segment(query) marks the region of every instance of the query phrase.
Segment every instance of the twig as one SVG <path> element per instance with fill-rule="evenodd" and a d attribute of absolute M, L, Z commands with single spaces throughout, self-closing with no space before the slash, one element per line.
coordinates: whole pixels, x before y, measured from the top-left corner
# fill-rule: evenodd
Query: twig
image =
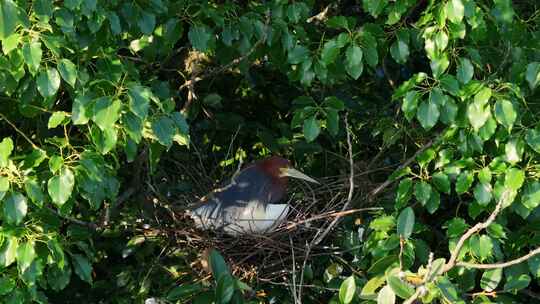
<path fill-rule="evenodd" d="M 87 227 L 93 230 L 97 230 L 98 226 L 95 223 L 83 221 L 78 219 L 63 215 L 58 211 L 50 207 L 47 207 L 47 209 L 54 213 L 58 216 L 70 222 L 83 226 Z"/>
<path fill-rule="evenodd" d="M 271 20 L 269 11 L 267 13 L 265 25 L 265 30 L 262 35 L 262 36 L 252 47 L 247 53 L 218 68 L 211 70 L 200 76 L 196 73 L 192 75 L 190 79 L 180 86 L 179 90 L 186 88 L 188 88 L 188 99 L 182 109 L 182 112 L 186 111 L 189 107 L 196 96 L 194 94 L 194 87 L 195 83 L 207 78 L 220 74 L 225 71 L 232 67 L 237 65 L 250 56 L 254 53 L 256 49 L 266 41 L 267 35 L 267 31 L 270 20 Z"/>
<path fill-rule="evenodd" d="M 503 203 L 509 194 L 509 190 L 505 190 L 502 194 L 494 210 L 485 222 L 479 223 L 472 227 L 464 234 L 462 236 L 459 240 L 456 246 L 452 252 L 449 260 L 444 267 L 442 273 L 446 273 L 456 265 L 456 261 L 462 248 L 467 240 L 474 234 L 488 227 L 495 219 L 501 210 Z"/>
<path fill-rule="evenodd" d="M 523 262 L 527 260 L 536 255 L 540 254 L 540 247 L 538 247 L 527 254 L 521 257 L 506 262 L 489 264 L 480 264 L 464 262 L 458 262 L 457 261 L 456 266 L 479 269 L 494 269 L 503 268 L 515 265 Z"/>
<path fill-rule="evenodd" d="M 414 153 L 414 155 L 412 156 L 399 166 L 396 170 L 397 171 L 401 170 L 409 165 L 415 160 L 417 156 L 429 148 L 437 141 L 438 137 L 436 138 L 431 140 Z M 377 195 L 383 190 L 395 181 L 391 179 L 388 179 L 368 194 L 368 201 L 372 201 L 376 195 Z"/>
<path fill-rule="evenodd" d="M 348 210 L 353 197 L 355 185 L 354 180 L 354 168 L 353 151 L 351 139 L 350 129 L 348 123 L 348 119 L 347 114 L 344 119 L 346 130 L 346 135 L 348 148 L 349 160 L 350 171 L 349 182 L 349 189 L 347 199 L 341 210 L 341 212 Z M 299 288 L 298 293 L 298 297 L 301 298 L 302 294 L 302 290 L 304 275 L 304 273 L 308 258 L 312 248 L 320 243 L 339 221 L 343 215 L 337 216 L 334 219 L 326 228 L 320 235 L 318 232 L 310 243 L 306 245 L 306 250 L 303 264 L 302 268 Z"/>
<path fill-rule="evenodd" d="M 289 234 L 289 239 L 291 248 L 292 260 L 292 283 L 291 290 L 293 294 L 294 303 L 297 304 L 301 304 L 301 300 L 297 294 L 296 291 L 296 266 L 294 248 L 292 239 L 290 235 Z"/>
<path fill-rule="evenodd" d="M 421 293 L 422 292 L 420 288 L 417 288 L 415 293 L 409 298 L 402 303 L 405 304 L 413 304 L 420 295 Z"/>
<path fill-rule="evenodd" d="M 349 189 L 347 199 L 341 210 L 342 212 L 348 210 L 353 198 L 354 190 L 355 186 L 354 177 L 354 169 L 353 150 L 351 140 L 351 136 L 348 123 L 348 118 L 346 115 L 344 120 L 347 132 L 347 140 L 349 159 L 350 172 L 349 181 Z M 337 216 L 318 237 L 313 240 L 312 245 L 318 245 L 341 219 L 341 216 Z"/>
<path fill-rule="evenodd" d="M 0 114 L 0 118 L 4 120 L 18 133 L 35 149 L 40 149 L 37 145 L 33 143 L 33 141 L 23 132 L 19 129 L 18 130 L 17 126 L 8 119 L 1 113 Z"/>
<path fill-rule="evenodd" d="M 309 223 L 309 222 L 323 219 L 331 217 L 341 217 L 352 214 L 365 211 L 375 211 L 384 210 L 384 208 L 380 207 L 367 207 L 369 208 L 352 209 L 344 211 L 335 212 L 324 214 L 317 215 L 307 219 L 296 222 L 291 223 L 287 226 L 284 229 L 289 230 L 293 228 L 302 224 Z"/>

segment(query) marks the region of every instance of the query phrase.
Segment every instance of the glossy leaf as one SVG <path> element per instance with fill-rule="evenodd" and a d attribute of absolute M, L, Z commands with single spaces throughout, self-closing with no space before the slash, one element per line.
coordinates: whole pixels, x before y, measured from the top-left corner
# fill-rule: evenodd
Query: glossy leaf
<path fill-rule="evenodd" d="M 62 78 L 65 81 L 72 87 L 74 87 L 77 79 L 77 68 L 75 64 L 68 59 L 65 59 L 65 58 L 60 60 L 57 66 L 57 68 Z"/>
<path fill-rule="evenodd" d="M 79 277 L 82 280 L 88 283 L 92 284 L 93 281 L 92 276 L 92 267 L 90 263 L 86 257 L 80 254 L 73 254 L 72 257 L 72 261 L 75 272 Z"/>
<path fill-rule="evenodd" d="M 342 282 L 342 283 L 339 290 L 339 295 L 340 303 L 344 304 L 348 304 L 352 301 L 355 294 L 356 289 L 356 285 L 355 281 L 354 276 L 350 276 Z"/>
<path fill-rule="evenodd" d="M 312 116 L 304 121 L 303 128 L 304 137 L 306 138 L 306 141 L 310 142 L 316 139 L 318 136 L 320 132 L 320 124 L 318 120 L 317 120 L 315 116 Z"/>
<path fill-rule="evenodd" d="M 54 204 L 60 207 L 68 201 L 72 194 L 75 183 L 75 179 L 72 171 L 68 168 L 63 168 L 59 173 L 59 174 L 54 176 L 49 179 L 47 185 L 49 194 Z"/>
<path fill-rule="evenodd" d="M 13 192 L 8 195 L 5 199 L 3 203 L 3 213 L 5 221 L 9 224 L 13 224 L 17 225 L 21 224 L 28 211 L 27 200 L 25 196 L 17 192 Z"/>
<path fill-rule="evenodd" d="M 397 228 L 397 233 L 402 237 L 407 240 L 411 235 L 413 231 L 415 221 L 415 217 L 414 212 L 411 207 L 407 207 L 402 211 L 398 217 Z"/>
<path fill-rule="evenodd" d="M 40 72 L 36 80 L 37 84 L 37 88 L 39 92 L 42 96 L 46 98 L 54 96 L 58 90 L 60 86 L 60 76 L 58 72 L 55 68 L 49 68 Z"/>

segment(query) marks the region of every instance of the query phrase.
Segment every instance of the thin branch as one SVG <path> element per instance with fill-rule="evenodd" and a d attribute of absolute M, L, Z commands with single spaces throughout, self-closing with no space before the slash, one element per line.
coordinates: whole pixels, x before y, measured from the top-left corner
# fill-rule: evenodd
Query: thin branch
<path fill-rule="evenodd" d="M 415 160 L 417 156 L 432 146 L 438 139 L 438 137 L 436 138 L 431 140 L 414 153 L 415 154 L 408 159 L 397 168 L 396 171 L 402 170 L 404 168 L 408 166 Z M 383 190 L 394 182 L 394 180 L 390 179 L 388 179 L 368 194 L 368 201 L 372 201 L 376 195 L 377 195 Z"/>
<path fill-rule="evenodd" d="M 354 192 L 355 185 L 354 178 L 354 169 L 353 150 L 351 140 L 351 136 L 348 123 L 348 118 L 349 117 L 345 116 L 345 125 L 347 132 L 347 140 L 349 159 L 350 174 L 349 179 L 349 189 L 347 199 L 341 210 L 341 212 L 345 211 L 349 209 L 349 205 L 351 204 Z M 334 227 L 338 223 L 342 216 L 337 216 L 328 226 L 323 233 L 318 236 L 312 243 L 314 245 L 318 245 Z"/>
<path fill-rule="evenodd" d="M 0 118 L 4 120 L 18 133 L 35 149 L 39 149 L 39 147 L 35 144 L 33 142 L 26 134 L 19 129 L 18 130 L 17 126 L 8 119 L 1 113 L 0 114 Z"/>
<path fill-rule="evenodd" d="M 502 209 L 503 203 L 510 193 L 508 189 L 502 193 L 502 194 L 494 210 L 490 215 L 486 221 L 481 223 L 478 223 L 467 231 L 462 235 L 453 251 L 451 253 L 450 259 L 443 269 L 442 273 L 446 273 L 456 265 L 456 261 L 462 248 L 467 240 L 474 234 L 482 230 L 487 228 L 495 219 L 499 213 Z"/>
<path fill-rule="evenodd" d="M 494 269 L 503 268 L 515 265 L 523 262 L 531 258 L 536 255 L 540 254 L 540 247 L 538 247 L 527 254 L 521 257 L 506 262 L 489 264 L 479 264 L 464 262 L 458 262 L 457 261 L 456 266 L 479 269 Z"/>
<path fill-rule="evenodd" d="M 54 213 L 58 216 L 70 222 L 83 226 L 87 227 L 93 230 L 95 230 L 99 227 L 95 223 L 82 221 L 75 218 L 63 215 L 58 211 L 50 207 L 47 207 L 47 209 Z"/>
<path fill-rule="evenodd" d="M 344 211 L 334 212 L 323 214 L 317 215 L 307 219 L 291 223 L 283 229 L 288 230 L 289 230 L 297 226 L 314 221 L 324 219 L 331 217 L 341 217 L 352 214 L 367 211 L 377 211 L 384 210 L 384 208 L 380 207 L 367 207 L 369 208 L 352 209 Z"/>
<path fill-rule="evenodd" d="M 188 97 L 186 102 L 182 109 L 183 112 L 187 110 L 190 106 L 193 100 L 197 98 L 194 92 L 194 87 L 195 83 L 222 73 L 227 70 L 239 64 L 254 53 L 256 49 L 266 41 L 267 37 L 267 32 L 268 26 L 271 19 L 269 11 L 266 17 L 265 26 L 265 30 L 263 33 L 261 38 L 254 44 L 250 50 L 243 55 L 220 67 L 211 70 L 199 76 L 199 73 L 193 74 L 190 79 L 184 82 L 179 88 L 179 90 L 186 88 L 188 88 Z"/>

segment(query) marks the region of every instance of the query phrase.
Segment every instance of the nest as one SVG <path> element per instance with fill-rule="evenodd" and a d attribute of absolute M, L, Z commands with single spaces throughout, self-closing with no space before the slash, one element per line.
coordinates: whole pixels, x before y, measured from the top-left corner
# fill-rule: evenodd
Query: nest
<path fill-rule="evenodd" d="M 347 203 L 353 201 L 356 206 L 359 198 L 374 186 L 361 171 L 358 164 L 354 164 L 358 173 L 353 181 L 354 198 L 350 192 L 350 173 L 345 171 L 342 175 L 321 178 L 317 177 L 321 184 L 315 185 L 292 179 L 289 183 L 287 195 L 290 208 L 287 220 L 280 224 L 273 232 L 263 235 L 253 235 L 245 234 L 239 237 L 233 237 L 213 231 L 204 231 L 196 229 L 193 221 L 181 210 L 196 202 L 217 185 L 212 176 L 230 177 L 235 172 L 207 172 L 201 162 L 182 162 L 170 160 L 162 160 L 165 171 L 169 170 L 167 184 L 190 184 L 194 187 L 177 195 L 169 195 L 168 200 L 173 202 L 175 220 L 172 228 L 168 228 L 169 233 L 174 239 L 178 247 L 191 248 L 200 255 L 191 265 L 201 278 L 209 276 L 205 255 L 211 248 L 219 251 L 228 263 L 234 275 L 248 282 L 255 280 L 274 282 L 287 278 L 294 266 L 302 266 L 312 255 L 331 254 L 336 249 L 324 245 L 323 241 L 335 225 L 334 221 L 344 216 L 359 215 L 370 208 L 358 209 L 344 208 Z M 347 168 L 347 159 L 336 156 L 340 167 Z"/>

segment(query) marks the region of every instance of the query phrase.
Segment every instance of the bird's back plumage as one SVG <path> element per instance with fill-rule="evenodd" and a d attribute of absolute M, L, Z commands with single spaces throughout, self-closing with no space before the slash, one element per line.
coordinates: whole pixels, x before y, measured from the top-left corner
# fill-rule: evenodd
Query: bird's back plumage
<path fill-rule="evenodd" d="M 272 176 L 257 166 L 251 165 L 238 173 L 229 184 L 212 192 L 201 200 L 201 205 L 191 212 L 197 226 L 204 229 L 222 229 L 229 234 L 248 233 L 264 233 L 271 229 L 284 220 L 288 212 L 288 204 L 274 204 L 282 199 L 285 193 L 285 187 L 281 184 L 279 179 Z"/>

